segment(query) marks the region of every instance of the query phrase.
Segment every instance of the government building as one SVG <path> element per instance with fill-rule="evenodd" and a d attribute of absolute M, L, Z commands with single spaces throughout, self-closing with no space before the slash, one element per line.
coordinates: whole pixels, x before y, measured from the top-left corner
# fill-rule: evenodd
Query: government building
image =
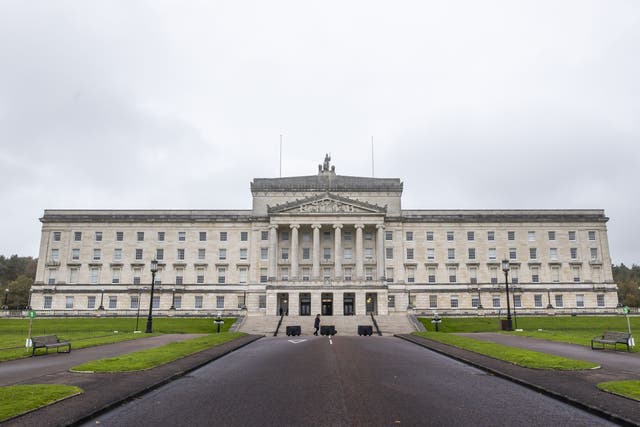
<path fill-rule="evenodd" d="M 509 304 L 519 313 L 613 313 L 618 303 L 617 288 L 612 276 L 606 225 L 608 220 L 603 210 L 404 210 L 401 205 L 403 183 L 398 178 L 374 178 L 337 175 L 328 155 L 315 174 L 308 176 L 254 179 L 251 184 L 252 206 L 251 210 L 44 210 L 42 230 L 37 276 L 32 289 L 31 307 L 44 315 L 135 315 L 139 308 L 149 307 L 152 259 L 158 260 L 152 305 L 158 314 L 277 316 L 282 314 L 308 316 L 387 315 L 393 313 L 438 313 L 442 315 L 504 314 L 507 307 L 506 280 L 509 284 Z"/>

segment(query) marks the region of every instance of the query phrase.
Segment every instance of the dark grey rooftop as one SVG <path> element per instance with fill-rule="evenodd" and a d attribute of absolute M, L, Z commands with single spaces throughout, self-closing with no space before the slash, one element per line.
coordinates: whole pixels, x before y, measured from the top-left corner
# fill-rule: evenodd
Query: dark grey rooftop
<path fill-rule="evenodd" d="M 317 175 L 279 178 L 255 178 L 251 184 L 251 188 L 252 192 L 263 191 L 330 191 L 334 192 L 347 191 L 355 192 L 362 191 L 370 192 L 387 191 L 391 191 L 402 192 L 403 184 L 399 178 L 380 178 L 362 177 L 338 175 L 330 172 L 325 172 Z"/>

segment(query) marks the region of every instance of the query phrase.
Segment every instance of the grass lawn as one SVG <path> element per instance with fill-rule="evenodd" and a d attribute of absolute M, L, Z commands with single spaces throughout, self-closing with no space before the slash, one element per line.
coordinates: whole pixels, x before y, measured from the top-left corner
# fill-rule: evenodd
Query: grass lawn
<path fill-rule="evenodd" d="M 593 337 L 602 335 L 603 331 L 627 331 L 627 320 L 623 315 L 616 316 L 557 316 L 517 317 L 517 327 L 524 330 L 520 332 L 504 332 L 516 335 L 589 346 Z M 438 328 L 442 332 L 498 332 L 500 328 L 498 317 L 471 317 L 469 318 L 443 318 Z M 631 329 L 638 342 L 640 337 L 640 317 L 630 317 Z M 435 330 L 429 317 L 419 319 L 429 331 Z M 640 352 L 640 343 L 631 351 Z M 619 350 L 626 351 L 626 346 L 618 346 Z"/>
<path fill-rule="evenodd" d="M 452 334 L 443 333 L 421 332 L 417 332 L 416 335 L 468 350 L 512 363 L 516 365 L 528 368 L 555 370 L 577 370 L 590 369 L 599 366 L 594 363 L 571 359 L 528 350 L 511 347 L 499 344 L 486 342 L 473 339 Z"/>
<path fill-rule="evenodd" d="M 129 318 L 97 317 L 93 318 L 37 318 L 33 320 L 32 336 L 55 334 L 60 338 L 71 342 L 72 350 L 92 346 L 139 338 L 149 337 L 151 335 L 143 333 L 135 334 L 136 318 Z M 30 356 L 32 350 L 26 350 L 24 346 L 28 333 L 29 319 L 0 319 L 0 361 L 15 359 Z M 154 334 L 176 333 L 211 333 L 217 330 L 217 326 L 213 322 L 213 318 L 176 318 L 154 317 L 153 322 L 153 328 Z M 234 322 L 236 318 L 225 318 L 225 324 L 221 326 L 221 331 L 227 331 Z M 142 331 L 146 328 L 146 317 L 141 317 L 138 326 Z"/>
<path fill-rule="evenodd" d="M 615 381 L 599 383 L 597 386 L 601 390 L 620 395 L 635 400 L 640 401 L 640 380 L 630 380 L 628 381 Z"/>
<path fill-rule="evenodd" d="M 159 347 L 140 351 L 119 356 L 92 361 L 76 366 L 70 370 L 74 371 L 107 372 L 115 372 L 134 371 L 148 369 L 164 364 L 200 351 L 235 339 L 245 335 L 242 333 L 228 333 L 212 334 L 202 337 L 179 342 L 172 343 Z"/>
<path fill-rule="evenodd" d="M 74 386 L 51 384 L 36 384 L 32 385 L 21 385 L 0 387 L 0 422 L 10 418 L 32 410 L 55 402 L 62 399 L 82 393 L 81 389 Z"/>

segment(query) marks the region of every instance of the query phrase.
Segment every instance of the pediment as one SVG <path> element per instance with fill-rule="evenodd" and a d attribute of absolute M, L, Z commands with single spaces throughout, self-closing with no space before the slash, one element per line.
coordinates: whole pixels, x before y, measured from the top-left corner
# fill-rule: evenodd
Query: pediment
<path fill-rule="evenodd" d="M 386 214 L 386 206 L 382 207 L 375 205 L 335 195 L 336 194 L 327 193 L 318 196 L 297 200 L 284 204 L 273 206 L 268 206 L 268 213 L 306 214 Z"/>

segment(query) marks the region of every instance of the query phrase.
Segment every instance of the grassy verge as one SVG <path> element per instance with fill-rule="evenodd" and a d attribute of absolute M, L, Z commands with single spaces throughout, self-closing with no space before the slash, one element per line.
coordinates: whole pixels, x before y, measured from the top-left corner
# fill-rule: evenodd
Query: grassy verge
<path fill-rule="evenodd" d="M 601 390 L 626 397 L 635 400 L 640 401 L 640 380 L 629 380 L 627 381 L 615 381 L 599 383 L 597 386 Z"/>
<path fill-rule="evenodd" d="M 89 362 L 76 366 L 70 370 L 74 371 L 105 372 L 121 372 L 143 370 L 152 368 L 178 359 L 203 350 L 235 339 L 245 335 L 242 333 L 230 333 L 213 334 L 198 338 L 184 341 L 172 343 L 159 347 L 140 351 L 115 357 L 102 359 Z"/>
<path fill-rule="evenodd" d="M 579 370 L 595 368 L 597 364 L 533 351 L 516 348 L 494 343 L 486 342 L 455 335 L 443 333 L 431 333 L 419 332 L 414 334 L 420 336 L 491 357 L 497 359 L 509 362 L 516 365 L 528 368 L 554 370 Z"/>
<path fill-rule="evenodd" d="M 74 386 L 51 384 L 35 384 L 33 385 L 21 385 L 0 387 L 0 422 L 7 419 L 50 404 L 59 400 L 82 393 L 81 389 Z"/>

